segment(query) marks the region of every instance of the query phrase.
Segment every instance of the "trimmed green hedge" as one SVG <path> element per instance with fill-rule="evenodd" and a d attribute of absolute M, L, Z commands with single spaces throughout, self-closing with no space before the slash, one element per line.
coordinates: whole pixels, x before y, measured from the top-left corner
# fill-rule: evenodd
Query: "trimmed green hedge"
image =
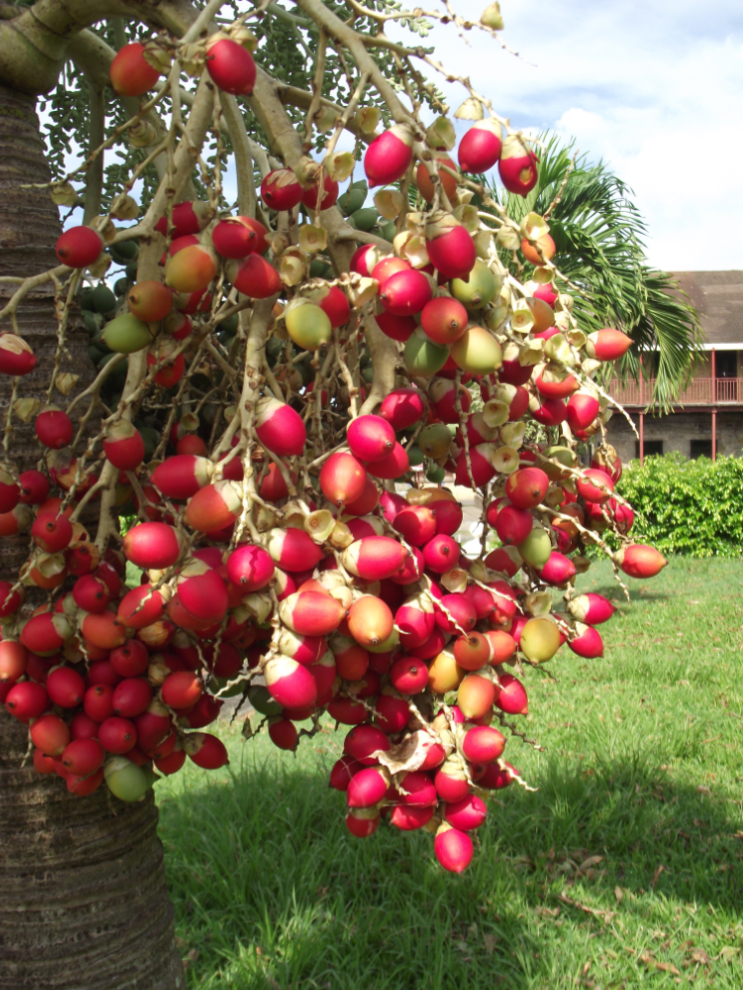
<path fill-rule="evenodd" d="M 714 463 L 706 458 L 690 460 L 679 454 L 647 457 L 643 466 L 636 460 L 627 466 L 616 490 L 628 500 L 635 510 L 636 519 L 632 532 L 634 538 L 651 544 L 663 553 L 675 553 L 698 557 L 735 557 L 743 554 L 743 458 L 721 457 Z"/>

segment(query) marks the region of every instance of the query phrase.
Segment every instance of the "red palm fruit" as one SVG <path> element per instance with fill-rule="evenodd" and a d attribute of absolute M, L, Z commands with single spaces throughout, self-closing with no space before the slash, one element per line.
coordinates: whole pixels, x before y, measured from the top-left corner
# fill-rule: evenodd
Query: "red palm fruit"
<path fill-rule="evenodd" d="M 436 514 L 431 507 L 420 505 L 407 506 L 398 513 L 394 522 L 394 527 L 402 536 L 405 541 L 414 546 L 420 547 L 429 542 L 436 534 Z"/>
<path fill-rule="evenodd" d="M 0 467 L 0 513 L 4 513 L 12 511 L 20 501 L 20 487 L 10 472 Z"/>
<path fill-rule="evenodd" d="M 394 492 L 383 490 L 380 494 L 379 501 L 382 513 L 387 522 L 393 524 L 398 513 L 409 504 L 406 499 Z"/>
<path fill-rule="evenodd" d="M 347 503 L 352 503 L 362 495 L 366 486 L 367 476 L 366 472 L 357 459 L 351 454 L 342 451 L 334 453 L 324 462 L 319 477 L 321 489 L 327 500 L 339 507 L 343 507 Z"/>
<path fill-rule="evenodd" d="M 329 777 L 329 785 L 333 788 L 342 792 L 346 791 L 353 776 L 363 768 L 363 764 L 356 760 L 348 756 L 343 756 L 332 766 Z"/>
<path fill-rule="evenodd" d="M 518 387 L 524 385 L 530 380 L 534 365 L 528 365 L 522 366 L 518 359 L 512 360 L 508 360 L 504 359 L 502 364 L 497 373 L 499 382 Z"/>
<path fill-rule="evenodd" d="M 412 162 L 413 154 L 412 150 L 413 136 L 411 128 L 405 124 L 396 124 L 378 136 L 369 144 L 364 157 L 364 168 L 370 187 L 394 183 L 404 175 Z"/>
<path fill-rule="evenodd" d="M 506 495 L 514 506 L 524 509 L 530 509 L 540 504 L 546 495 L 549 484 L 549 479 L 546 473 L 539 468 L 533 467 L 527 467 L 518 470 L 509 476 L 506 485 Z"/>
<path fill-rule="evenodd" d="M 268 730 L 269 736 L 274 744 L 281 749 L 292 751 L 296 750 L 298 739 L 298 732 L 293 722 L 286 718 L 280 717 L 271 717 L 268 723 Z"/>
<path fill-rule="evenodd" d="M 33 720 L 30 729 L 31 740 L 36 748 L 48 757 L 60 757 L 70 741 L 70 731 L 68 725 L 58 716 L 52 713 L 47 713 Z"/>
<path fill-rule="evenodd" d="M 258 249 L 260 242 L 258 234 L 242 217 L 230 217 L 219 221 L 212 231 L 212 242 L 215 249 L 222 257 L 230 259 L 241 259 L 254 252 L 261 253 Z"/>
<path fill-rule="evenodd" d="M 157 759 L 154 761 L 157 771 L 162 774 L 167 776 L 175 773 L 182 769 L 186 759 L 186 753 L 181 749 L 175 749 L 166 757 Z"/>
<path fill-rule="evenodd" d="M 146 751 L 153 751 L 169 734 L 172 727 L 170 718 L 166 708 L 158 702 L 153 702 L 148 711 L 137 717 L 134 721 L 139 746 Z"/>
<path fill-rule="evenodd" d="M 52 449 L 60 449 L 69 444 L 73 436 L 73 426 L 69 416 L 63 411 L 53 407 L 39 413 L 35 421 L 35 431 L 38 438 L 43 445 Z"/>
<path fill-rule="evenodd" d="M 537 286 L 533 293 L 533 297 L 541 300 L 545 302 L 554 310 L 556 304 L 559 297 L 559 294 L 552 283 L 548 283 Z"/>
<path fill-rule="evenodd" d="M 310 669 L 285 656 L 279 656 L 268 661 L 265 667 L 264 674 L 267 686 L 271 695 L 282 707 L 290 709 L 298 709 L 311 707 L 315 704 L 318 694 L 317 685 Z"/>
<path fill-rule="evenodd" d="M 87 574 L 78 578 L 73 587 L 72 593 L 75 604 L 86 612 L 103 612 L 107 607 L 111 598 L 109 590 L 105 582 L 91 574 Z"/>
<path fill-rule="evenodd" d="M 141 464 L 145 455 L 145 445 L 142 437 L 138 430 L 126 421 L 122 420 L 107 430 L 103 443 L 104 451 L 107 459 L 118 469 L 124 471 L 133 470 Z"/>
<path fill-rule="evenodd" d="M 176 671 L 169 674 L 163 683 L 160 692 L 164 704 L 171 708 L 178 710 L 183 710 L 191 708 L 203 694 L 203 685 L 201 679 L 192 671 Z"/>
<path fill-rule="evenodd" d="M 21 473 L 19 477 L 20 493 L 20 501 L 29 505 L 39 505 L 43 503 L 48 496 L 50 488 L 49 478 L 41 472 L 33 469 Z"/>
<path fill-rule="evenodd" d="M 1 640 L 0 645 L 0 684 L 7 683 L 15 683 L 26 671 L 28 656 L 26 648 L 19 642 L 11 640 Z"/>
<path fill-rule="evenodd" d="M 348 613 L 347 621 L 350 632 L 356 642 L 363 646 L 375 646 L 380 643 L 384 643 L 392 634 L 394 623 L 393 615 L 388 605 L 379 598 L 373 595 L 363 595 L 353 603 Z"/>
<path fill-rule="evenodd" d="M 333 328 L 341 327 L 347 323 L 350 317 L 350 305 L 347 296 L 339 286 L 331 286 L 324 297 L 316 302 L 327 315 Z"/>
<path fill-rule="evenodd" d="M 586 659 L 592 659 L 602 657 L 604 652 L 602 638 L 599 632 L 591 626 L 578 622 L 575 629 L 577 635 L 573 638 L 568 640 L 568 645 L 572 652 Z"/>
<path fill-rule="evenodd" d="M 566 399 L 579 389 L 579 384 L 575 377 L 570 374 L 560 381 L 552 381 L 545 379 L 541 373 L 535 379 L 535 384 L 541 396 L 547 399 Z"/>
<path fill-rule="evenodd" d="M 271 530 L 267 547 L 268 552 L 276 564 L 283 570 L 292 573 L 302 572 L 318 565 L 323 558 L 323 551 L 304 530 L 289 527 L 285 530 L 277 529 Z"/>
<path fill-rule="evenodd" d="M 98 740 L 92 738 L 74 739 L 68 745 L 61 755 L 61 763 L 68 772 L 80 776 L 86 776 L 95 773 L 103 764 L 105 757 L 104 749 Z"/>
<path fill-rule="evenodd" d="M 404 699 L 385 694 L 378 696 L 375 706 L 375 720 L 380 729 L 390 735 L 400 732 L 407 726 L 411 713 L 408 703 Z"/>
<path fill-rule="evenodd" d="M 590 393 L 579 391 L 572 394 L 567 403 L 567 418 L 568 424 L 573 431 L 584 430 L 592 424 L 598 414 L 600 407 L 598 398 Z"/>
<path fill-rule="evenodd" d="M 213 466 L 207 458 L 187 454 L 174 456 L 168 458 L 155 468 L 151 476 L 152 482 L 166 498 L 185 499 L 192 497 L 201 488 L 209 483 L 213 472 Z"/>
<path fill-rule="evenodd" d="M 146 711 L 152 699 L 152 689 L 148 681 L 141 677 L 127 677 L 114 689 L 112 701 L 114 714 L 127 718 L 132 719 Z"/>
<path fill-rule="evenodd" d="M 401 272 L 409 271 L 413 268 L 408 261 L 402 258 L 390 255 L 383 258 L 375 265 L 371 273 L 372 278 L 378 281 L 381 289 L 389 278 Z"/>
<path fill-rule="evenodd" d="M 452 536 L 458 531 L 462 524 L 463 518 L 463 507 L 461 503 L 447 499 L 437 499 L 428 505 L 434 510 L 436 521 L 436 535 L 443 535 Z"/>
<path fill-rule="evenodd" d="M 600 504 L 609 501 L 614 491 L 614 483 L 606 472 L 601 469 L 589 468 L 582 472 L 581 476 L 577 481 L 577 492 L 585 501 Z"/>
<path fill-rule="evenodd" d="M 475 173 L 484 173 L 493 167 L 500 157 L 502 146 L 502 130 L 500 124 L 491 117 L 475 122 L 461 139 L 458 150 L 458 158 L 460 167 L 464 172 Z"/>
<path fill-rule="evenodd" d="M 210 695 L 203 694 L 187 714 L 186 717 L 189 727 L 195 729 L 203 728 L 213 723 L 217 718 L 222 707 L 223 703 L 221 699 L 217 699 Z M 158 746 L 158 752 L 162 752 L 162 748 Z"/>
<path fill-rule="evenodd" d="M 313 637 L 300 635 L 288 630 L 282 630 L 279 637 L 278 644 L 279 651 L 283 654 L 306 666 L 311 665 L 319 661 L 327 649 L 327 645 L 323 637 L 317 636 Z"/>
<path fill-rule="evenodd" d="M 172 211 L 172 223 L 173 227 L 170 254 L 175 254 L 181 248 L 198 242 L 197 238 L 191 238 L 178 245 L 177 240 L 197 234 L 209 224 L 214 214 L 212 208 L 207 202 L 198 201 L 185 201 L 174 205 Z M 168 221 L 167 216 L 162 216 L 155 225 L 155 229 L 165 236 L 168 228 Z"/>
<path fill-rule="evenodd" d="M 483 619 L 490 618 L 495 611 L 496 606 L 492 593 L 487 590 L 476 585 L 469 585 L 464 593 L 474 607 L 478 621 Z"/>
<path fill-rule="evenodd" d="M 109 661 L 106 659 L 104 660 L 92 662 L 89 667 L 86 682 L 87 686 L 106 685 L 114 687 L 120 682 L 121 678 L 112 667 Z"/>
<path fill-rule="evenodd" d="M 67 517 L 63 515 L 55 515 L 51 513 L 43 513 L 36 518 L 31 528 L 31 535 L 36 545 L 48 553 L 56 553 L 68 546 L 72 538 L 73 532 L 72 525 Z"/>
<path fill-rule="evenodd" d="M 299 204 L 302 199 L 302 187 L 292 169 L 286 168 L 281 168 L 268 173 L 263 180 L 261 186 L 261 196 L 268 207 L 273 210 L 280 211 L 289 211 Z"/>
<path fill-rule="evenodd" d="M 259 494 L 264 500 L 277 503 L 288 496 L 288 489 L 285 481 L 277 464 L 271 461 L 268 468 L 268 472 L 261 482 L 259 490 Z"/>
<path fill-rule="evenodd" d="M 528 714 L 528 702 L 527 695 L 522 683 L 514 675 L 504 674 L 499 677 L 499 684 L 496 688 L 495 704 L 502 711 L 508 714 Z"/>
<path fill-rule="evenodd" d="M 391 825 L 401 830 L 408 831 L 415 830 L 423 827 L 430 821 L 433 816 L 434 810 L 432 807 L 422 807 L 402 805 L 397 805 L 392 808 L 389 819 Z"/>
<path fill-rule="evenodd" d="M 275 574 L 275 565 L 267 551 L 261 547 L 249 544 L 242 544 L 234 549 L 227 560 L 227 575 L 229 580 L 241 589 L 244 594 L 257 591 L 267 586 Z"/>
<path fill-rule="evenodd" d="M 341 724 L 354 726 L 362 723 L 366 720 L 368 712 L 362 703 L 354 701 L 352 698 L 344 697 L 336 697 L 329 701 L 327 705 L 327 711 L 331 718 Z"/>
<path fill-rule="evenodd" d="M 55 250 L 58 258 L 61 263 L 73 269 L 83 269 L 90 265 L 97 260 L 103 249 L 102 239 L 96 231 L 86 226 L 77 226 L 68 229 L 57 240 Z"/>
<path fill-rule="evenodd" d="M 450 344 L 461 338 L 467 329 L 468 315 L 464 306 L 455 299 L 447 296 L 441 296 L 432 299 L 425 305 L 421 313 L 421 326 L 426 335 L 437 344 Z"/>
<path fill-rule="evenodd" d="M 389 675 L 393 687 L 403 695 L 416 695 L 427 688 L 428 680 L 428 669 L 425 662 L 413 656 L 406 656 L 395 661 L 390 670 Z"/>
<path fill-rule="evenodd" d="M 65 617 L 61 614 L 41 613 L 31 617 L 21 631 L 20 641 L 29 651 L 44 656 L 50 656 L 60 650 L 64 643 L 71 635 L 72 631 Z"/>
<path fill-rule="evenodd" d="M 193 575 L 180 582 L 177 589 L 177 596 L 181 609 L 196 622 L 185 628 L 198 628 L 199 624 L 213 625 L 222 621 L 229 605 L 228 593 L 224 581 L 214 569 L 207 569 L 202 573 Z"/>
<path fill-rule="evenodd" d="M 272 397 L 265 397 L 256 403 L 254 424 L 259 440 L 267 449 L 281 457 L 302 454 L 306 440 L 306 429 L 301 417 L 292 407 Z"/>
<path fill-rule="evenodd" d="M 463 448 L 456 461 L 455 484 L 471 487 L 473 480 L 477 488 L 482 488 L 495 477 L 497 471 L 492 462 L 494 451 L 493 444 L 481 444 L 470 448 L 470 462 L 472 470 L 472 479 L 466 457 L 466 452 Z"/>
<path fill-rule="evenodd" d="M 411 269 L 394 274 L 385 280 L 380 290 L 379 297 L 385 311 L 395 316 L 409 316 L 421 312 L 425 305 L 431 301 L 432 292 L 431 283 L 428 276 L 422 272 Z"/>
<path fill-rule="evenodd" d="M 377 324 L 384 334 L 394 340 L 401 342 L 406 342 L 418 326 L 417 320 L 412 316 L 397 316 L 387 312 L 382 312 L 374 316 Z"/>
<path fill-rule="evenodd" d="M 339 601 L 326 593 L 309 590 L 301 590 L 283 600 L 279 606 L 279 615 L 282 623 L 290 629 L 301 635 L 313 637 L 320 637 L 328 635 L 336 630 L 346 614 L 346 610 Z"/>
<path fill-rule="evenodd" d="M 100 787 L 105 778 L 103 769 L 101 768 L 92 774 L 83 776 L 66 772 L 66 785 L 68 792 L 78 797 L 87 797 Z"/>
<path fill-rule="evenodd" d="M 90 717 L 85 711 L 80 711 L 75 714 L 70 723 L 71 740 L 82 739 L 97 738 L 99 722 Z"/>
<path fill-rule="evenodd" d="M 113 649 L 124 643 L 127 637 L 125 627 L 117 623 L 115 614 L 109 610 L 101 613 L 90 613 L 84 618 L 81 629 L 83 635 L 90 645 L 106 650 Z"/>
<path fill-rule="evenodd" d="M 360 724 L 351 729 L 345 737 L 344 746 L 344 753 L 351 758 L 361 766 L 374 766 L 377 762 L 376 753 L 387 752 L 390 748 L 390 742 L 388 736 L 374 725 Z"/>
<path fill-rule="evenodd" d="M 367 472 L 377 478 L 387 480 L 394 480 L 409 472 L 410 466 L 408 454 L 401 444 L 396 442 L 391 453 L 386 456 L 367 465 Z"/>
<path fill-rule="evenodd" d="M 432 634 L 435 623 L 435 616 L 433 610 L 424 599 L 412 599 L 400 605 L 395 613 L 395 624 L 401 633 L 401 644 L 406 650 L 413 649 L 425 643 Z"/>
<path fill-rule="evenodd" d="M 146 93 L 154 87 L 158 80 L 160 75 L 159 71 L 149 64 L 143 54 L 145 45 L 135 42 L 123 46 L 116 54 L 110 65 L 110 77 L 112 86 L 118 95 L 132 97 L 140 96 Z"/>
<path fill-rule="evenodd" d="M 377 506 L 379 499 L 379 492 L 373 480 L 367 476 L 365 483 L 364 489 L 360 497 L 352 502 L 347 503 L 344 507 L 344 514 L 354 516 L 366 516 Z M 355 521 L 346 519 L 346 523 L 352 531 L 357 539 L 367 535 L 374 535 L 373 532 L 367 531 L 356 533 L 351 524 Z M 367 519 L 365 525 L 370 525 Z"/>
<path fill-rule="evenodd" d="M 338 676 L 347 681 L 356 681 L 362 679 L 369 668 L 369 652 L 349 637 L 338 636 L 332 638 L 330 646 L 336 663 L 336 672 Z"/>
<path fill-rule="evenodd" d="M 621 358 L 631 346 L 633 342 L 631 337 L 618 330 L 607 328 L 589 334 L 585 347 L 586 354 L 592 359 L 602 361 L 612 361 Z"/>
<path fill-rule="evenodd" d="M 476 251 L 474 242 L 467 229 L 452 217 L 444 213 L 444 222 L 429 222 L 425 227 L 426 246 L 430 261 L 445 280 L 456 278 L 467 279 L 476 262 Z"/>
<path fill-rule="evenodd" d="M 135 284 L 127 294 L 127 301 L 130 311 L 139 319 L 148 323 L 156 323 L 165 318 L 171 311 L 173 304 L 173 297 L 170 289 L 160 282 L 153 280 L 144 280 Z"/>
<path fill-rule="evenodd" d="M 599 448 L 594 454 L 591 461 L 591 468 L 599 468 L 605 471 L 612 479 L 616 483 L 622 478 L 622 463 L 614 448 L 607 445 L 606 447 Z"/>
<path fill-rule="evenodd" d="M 59 666 L 50 671 L 46 681 L 46 690 L 52 703 L 64 708 L 73 708 L 82 703 L 86 688 L 84 678 L 75 670 L 66 666 Z"/>
<path fill-rule="evenodd" d="M 418 422 L 426 410 L 426 403 L 425 394 L 419 389 L 410 387 L 395 389 L 385 397 L 381 404 L 380 411 L 381 416 L 386 418 L 395 431 L 408 428 Z"/>
<path fill-rule="evenodd" d="M 96 723 L 100 724 L 107 718 L 113 715 L 113 694 L 114 688 L 108 684 L 97 684 L 87 688 L 83 700 L 84 714 Z"/>
<path fill-rule="evenodd" d="M 349 808 L 370 808 L 382 801 L 387 791 L 390 780 L 388 773 L 381 767 L 375 766 L 364 768 L 356 773 L 350 781 L 346 793 L 347 804 Z"/>
<path fill-rule="evenodd" d="M 425 772 L 417 770 L 405 773 L 398 783 L 397 790 L 399 801 L 404 805 L 412 807 L 435 807 L 438 802 L 438 796 L 431 776 Z"/>
<path fill-rule="evenodd" d="M 506 739 L 498 730 L 490 726 L 476 726 L 467 730 L 462 741 L 462 752 L 467 760 L 474 763 L 489 763 L 499 759 L 505 749 Z"/>
<path fill-rule="evenodd" d="M 512 657 L 516 648 L 516 643 L 512 636 L 508 633 L 502 630 L 487 630 L 484 635 L 489 639 L 492 652 L 492 658 L 491 663 L 495 666 L 503 663 Z"/>
<path fill-rule="evenodd" d="M 513 577 L 522 566 L 523 561 L 515 547 L 503 547 L 494 549 L 485 559 L 485 566 L 494 571 L 505 573 L 509 577 Z"/>
<path fill-rule="evenodd" d="M 548 560 L 540 572 L 540 578 L 548 584 L 555 585 L 561 585 L 572 579 L 575 575 L 576 571 L 575 566 L 572 561 L 561 553 L 553 551 Z"/>
<path fill-rule="evenodd" d="M 421 195 L 428 203 L 432 203 L 434 196 L 434 185 L 425 163 L 421 162 L 416 171 L 416 184 Z M 457 178 L 439 166 L 437 173 L 441 184 L 450 201 L 457 192 Z M 456 165 L 449 156 L 436 155 L 436 165 L 443 165 L 456 172 Z"/>
<path fill-rule="evenodd" d="M 133 748 L 137 743 L 137 735 L 135 724 L 130 720 L 122 717 L 112 716 L 104 721 L 100 726 L 98 739 L 102 747 L 109 753 L 116 755 L 123 755 Z"/>
<path fill-rule="evenodd" d="M 33 765 L 36 772 L 42 774 L 51 774 L 56 772 L 54 759 L 46 756 L 39 750 L 35 748 L 33 755 Z"/>
<path fill-rule="evenodd" d="M 443 823 L 437 831 L 434 841 L 434 851 L 437 859 L 441 866 L 449 872 L 462 873 L 469 865 L 473 856 L 473 842 L 467 834 L 451 826 L 447 823 Z"/>
<path fill-rule="evenodd" d="M 656 576 L 668 562 L 655 548 L 645 545 L 630 545 L 622 548 L 613 556 L 622 571 L 632 577 L 642 579 Z"/>
<path fill-rule="evenodd" d="M 470 794 L 461 801 L 453 804 L 447 804 L 445 811 L 445 820 L 456 829 L 467 831 L 479 828 L 487 816 L 487 808 L 483 800 L 476 795 Z"/>
<path fill-rule="evenodd" d="M 117 622 L 128 629 L 144 629 L 161 619 L 165 612 L 165 603 L 160 593 L 152 588 L 151 584 L 145 583 L 127 593 L 119 604 L 117 614 Z"/>
<path fill-rule="evenodd" d="M 533 151 L 529 150 L 520 136 L 516 134 L 512 134 L 505 137 L 498 163 L 499 175 L 504 186 L 508 191 L 525 197 L 536 184 L 537 180 L 537 158 Z"/>
<path fill-rule="evenodd" d="M 394 447 L 396 441 L 394 429 L 386 419 L 381 416 L 370 414 L 360 416 L 351 421 L 347 429 L 347 438 L 349 446 L 353 455 L 362 460 L 371 462 L 379 460 L 390 454 Z"/>
<path fill-rule="evenodd" d="M 22 681 L 12 686 L 5 697 L 5 705 L 8 712 L 21 721 L 26 722 L 41 715 L 50 705 L 50 700 L 46 690 L 42 685 L 32 681 Z"/>
<path fill-rule="evenodd" d="M 477 621 L 476 609 L 468 597 L 462 593 L 444 594 L 435 604 L 435 616 L 437 625 L 445 632 L 453 634 L 459 632 L 465 634 L 474 628 Z"/>
<path fill-rule="evenodd" d="M 461 550 L 458 544 L 448 535 L 436 535 L 424 546 L 422 551 L 425 564 L 427 569 L 437 574 L 443 574 L 457 567 L 461 554 Z"/>
<path fill-rule="evenodd" d="M 78 577 L 90 574 L 100 560 L 100 554 L 95 545 L 87 542 L 73 542 L 64 554 L 65 566 L 68 574 Z"/>
<path fill-rule="evenodd" d="M 249 51 L 240 44 L 230 38 L 224 38 L 207 48 L 206 65 L 210 76 L 219 89 L 229 94 L 248 96 L 252 94 L 255 83 L 257 71 L 255 63 Z"/>
<path fill-rule="evenodd" d="M 236 520 L 242 509 L 242 488 L 238 482 L 223 480 L 202 487 L 189 501 L 185 513 L 186 522 L 194 529 L 205 534 L 215 534 L 229 526 Z"/>
<path fill-rule="evenodd" d="M 355 809 L 350 811 L 345 820 L 348 831 L 357 838 L 366 838 L 372 835 L 378 829 L 381 819 L 381 815 L 365 809 Z"/>
<path fill-rule="evenodd" d="M 185 247 L 169 258 L 166 264 L 165 277 L 167 286 L 178 292 L 189 294 L 205 290 L 215 277 L 217 270 L 216 256 L 213 250 L 201 244 L 194 244 Z"/>
<path fill-rule="evenodd" d="M 37 359 L 30 347 L 22 337 L 3 331 L 0 335 L 0 373 L 16 376 L 23 376 L 30 373 L 36 367 Z"/>
<path fill-rule="evenodd" d="M 547 232 L 533 241 L 525 237 L 522 239 L 521 246 L 522 253 L 527 261 L 536 266 L 540 266 L 554 257 L 556 247 L 553 239 Z"/>
<path fill-rule="evenodd" d="M 148 351 L 146 359 L 148 368 L 153 369 L 160 366 L 153 374 L 153 381 L 166 389 L 171 389 L 179 382 L 185 371 L 185 359 L 183 354 L 171 355 L 175 345 L 171 340 L 164 339 L 159 344 Z"/>
<path fill-rule="evenodd" d="M 228 753 L 222 741 L 210 734 L 198 732 L 192 732 L 185 737 L 182 744 L 185 751 L 189 757 L 195 764 L 203 769 L 217 769 L 229 763 Z"/>
<path fill-rule="evenodd" d="M 153 569 L 164 569 L 173 565 L 178 561 L 182 550 L 177 531 L 170 525 L 160 522 L 139 523 L 131 528 L 124 537 L 123 548 L 126 558 L 134 564 L 144 570 Z"/>
<path fill-rule="evenodd" d="M 512 545 L 517 545 L 523 542 L 531 532 L 533 523 L 533 517 L 531 511 L 527 508 L 519 508 L 514 505 L 506 504 L 499 513 L 494 527 L 499 538 L 503 544 Z"/>
<path fill-rule="evenodd" d="M 379 581 L 392 576 L 404 562 L 408 554 L 406 548 L 392 538 L 383 536 L 370 536 L 356 541 L 343 551 L 342 562 L 346 570 L 365 581 Z"/>
<path fill-rule="evenodd" d="M 454 642 L 452 649 L 456 663 L 463 669 L 467 671 L 476 671 L 482 668 L 491 660 L 492 652 L 489 640 L 485 634 L 473 631 L 458 637 Z"/>
<path fill-rule="evenodd" d="M 322 189 L 317 179 L 303 190 L 301 200 L 306 209 L 312 212 L 329 209 L 336 204 L 339 193 L 339 184 L 326 174 L 323 179 Z"/>
<path fill-rule="evenodd" d="M 592 625 L 600 624 L 609 620 L 615 612 L 615 608 L 609 600 L 602 596 L 595 593 L 587 593 L 571 600 L 568 604 L 568 610 L 578 621 Z"/>
<path fill-rule="evenodd" d="M 503 768 L 495 763 L 486 765 L 484 774 L 478 780 L 478 786 L 484 789 L 493 790 L 505 788 L 511 784 L 516 777 L 518 773 L 512 765 L 504 761 Z"/>
<path fill-rule="evenodd" d="M 532 417 L 538 422 L 546 426 L 556 426 L 565 421 L 567 417 L 567 407 L 564 401 L 558 398 L 543 398 L 540 405 L 538 400 L 534 400 L 534 404 L 530 403 L 530 409 Z"/>
<path fill-rule="evenodd" d="M 492 682 L 478 674 L 468 674 L 459 685 L 457 696 L 457 704 L 467 719 L 481 719 L 491 710 L 496 694 L 496 689 Z"/>

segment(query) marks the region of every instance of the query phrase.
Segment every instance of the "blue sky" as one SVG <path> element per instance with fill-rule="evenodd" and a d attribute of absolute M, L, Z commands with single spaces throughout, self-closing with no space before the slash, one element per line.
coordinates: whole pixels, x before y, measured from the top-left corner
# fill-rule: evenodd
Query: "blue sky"
<path fill-rule="evenodd" d="M 468 47 L 451 27 L 437 26 L 429 37 L 439 59 L 458 75 L 469 74 L 473 87 L 491 98 L 495 109 L 516 126 L 536 130 L 549 128 L 575 140 L 592 161 L 601 158 L 635 191 L 635 201 L 648 223 L 647 251 L 651 263 L 667 270 L 743 269 L 743 2 L 739 0 L 613 0 L 590 4 L 576 0 L 500 0 L 505 26 L 501 38 L 529 62 L 511 56 L 481 32 L 470 31 Z M 457 13 L 477 21 L 488 0 L 452 0 Z M 443 85 L 455 108 L 464 90 Z"/>

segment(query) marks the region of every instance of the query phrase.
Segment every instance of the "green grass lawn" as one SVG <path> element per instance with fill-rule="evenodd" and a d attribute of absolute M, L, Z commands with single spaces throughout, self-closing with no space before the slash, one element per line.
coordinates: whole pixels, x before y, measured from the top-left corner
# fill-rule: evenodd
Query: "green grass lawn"
<path fill-rule="evenodd" d="M 238 728 L 223 730 L 232 755 L 230 767 L 210 774 L 192 766 L 157 785 L 167 867 L 182 955 L 188 958 L 191 989 L 456 990 L 667 987 L 692 983 L 717 989 L 743 987 L 743 694 L 741 668 L 743 637 L 743 567 L 736 561 L 675 559 L 653 582 L 632 582 L 633 605 L 627 607 L 605 564 L 595 565 L 579 586 L 611 597 L 620 609 L 603 631 L 606 658 L 584 662 L 565 649 L 549 669 L 527 672 L 531 712 L 524 723 L 547 749 L 540 754 L 512 738 L 505 754 L 538 789 L 535 794 L 514 786 L 493 796 L 473 864 L 463 876 L 448 875 L 435 864 L 430 834 L 404 834 L 384 826 L 369 840 L 356 840 L 345 831 L 343 796 L 327 788 L 327 771 L 341 751 L 343 734 L 329 731 L 306 741 L 296 757 L 276 751 L 266 737 L 243 743 Z"/>

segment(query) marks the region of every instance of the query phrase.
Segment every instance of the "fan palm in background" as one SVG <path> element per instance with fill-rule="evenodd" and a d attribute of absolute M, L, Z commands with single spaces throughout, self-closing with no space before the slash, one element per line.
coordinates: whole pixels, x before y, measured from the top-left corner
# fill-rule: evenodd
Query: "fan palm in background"
<path fill-rule="evenodd" d="M 531 211 L 543 216 L 553 204 L 548 223 L 556 246 L 555 265 L 582 292 L 577 294 L 557 278 L 557 287 L 574 295 L 574 311 L 582 328 L 589 332 L 612 325 L 631 335 L 635 343 L 621 363 L 621 377 L 655 377 L 654 399 L 661 408 L 667 408 L 687 382 L 697 349 L 703 338 L 697 315 L 671 275 L 648 266 L 643 243 L 646 232 L 645 222 L 631 200 L 632 190 L 602 163 L 589 164 L 585 155 L 574 157 L 574 141 L 565 146 L 556 135 L 541 135 L 537 151 L 540 161 L 538 184 L 524 199 L 486 182 L 492 196 L 505 207 L 510 217 L 518 222 Z"/>

